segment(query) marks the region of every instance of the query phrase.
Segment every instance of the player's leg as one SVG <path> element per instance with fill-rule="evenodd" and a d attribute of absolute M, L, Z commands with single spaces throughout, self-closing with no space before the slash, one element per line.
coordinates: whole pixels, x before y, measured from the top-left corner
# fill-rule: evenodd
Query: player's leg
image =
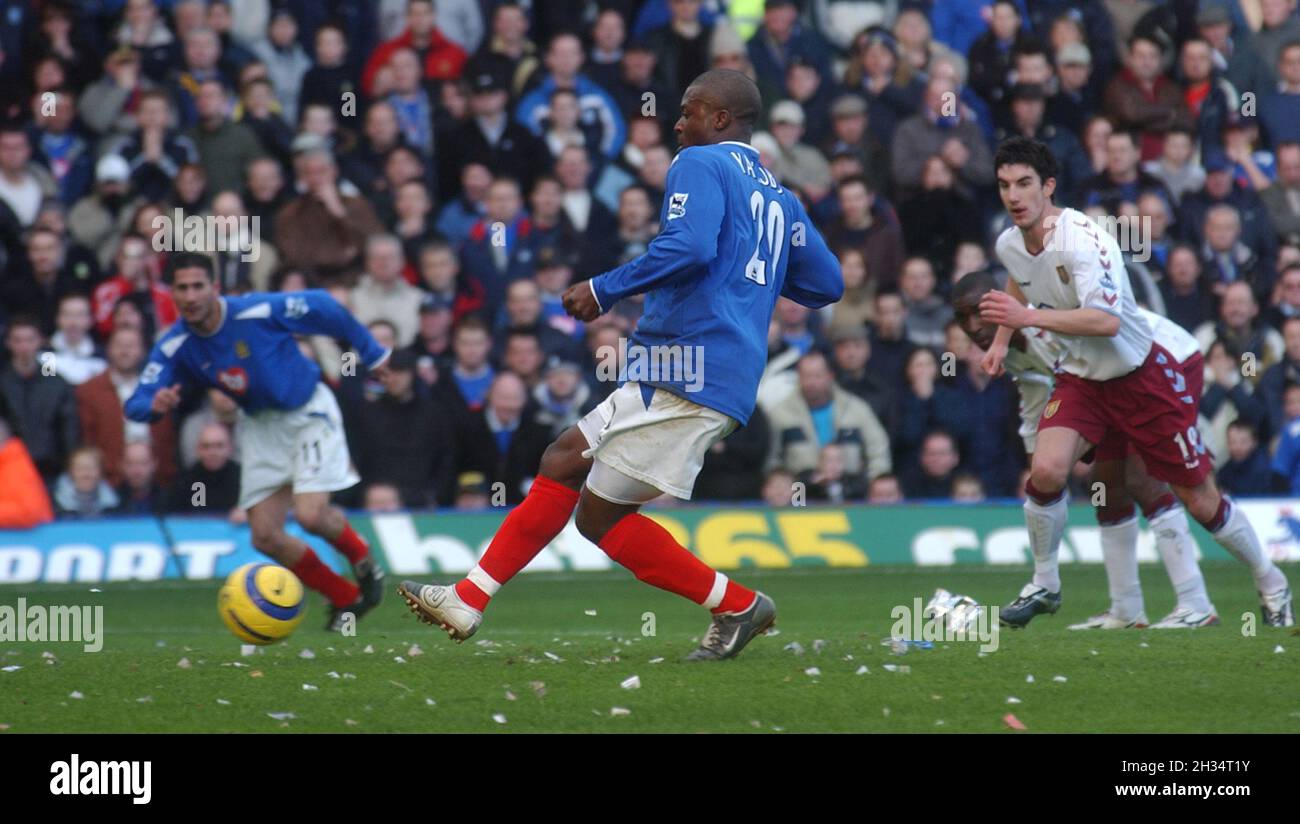
<path fill-rule="evenodd" d="M 1177 604 L 1173 612 L 1152 626 L 1159 628 L 1194 628 L 1219 624 L 1219 619 L 1209 598 L 1196 556 L 1196 544 L 1191 534 L 1186 513 L 1168 485 L 1150 476 L 1141 457 L 1131 453 L 1126 463 L 1125 485 L 1152 527 L 1156 547 L 1176 594 Z"/>
<path fill-rule="evenodd" d="M 330 623 L 331 628 L 337 629 L 345 619 L 345 613 L 350 613 L 355 621 L 379 604 L 382 599 L 384 572 L 370 556 L 368 543 L 353 530 L 341 509 L 331 504 L 329 492 L 300 492 L 293 495 L 293 513 L 300 526 L 308 532 L 324 539 L 349 560 L 361 595 L 355 602 L 344 606 L 336 605 Z"/>
<path fill-rule="evenodd" d="M 1110 606 L 1107 612 L 1079 624 L 1072 625 L 1071 629 L 1112 629 L 1145 627 L 1148 623 L 1145 613 L 1139 575 L 1136 549 L 1138 526 L 1136 510 L 1125 484 L 1124 442 L 1120 433 L 1111 433 L 1098 447 L 1093 476 L 1094 512 L 1099 525 L 1100 540 L 1110 596 Z M 1118 460 L 1113 453 L 1117 450 L 1105 450 L 1112 435 L 1119 440 Z"/>
<path fill-rule="evenodd" d="M 323 563 L 308 544 L 285 532 L 285 521 L 292 504 L 292 489 L 288 486 L 284 486 L 248 508 L 248 521 L 254 547 L 291 570 L 307 587 L 324 594 L 333 607 L 343 607 L 355 603 L 360 595 L 356 585 L 340 576 Z"/>
<path fill-rule="evenodd" d="M 768 629 L 775 621 L 775 607 L 769 597 L 748 589 L 707 565 L 673 538 L 665 528 L 638 512 L 641 505 L 663 494 L 659 488 L 617 470 L 600 460 L 596 460 L 580 498 L 575 523 L 580 532 L 643 582 L 681 596 L 710 609 L 715 618 L 700 647 L 689 655 L 690 660 L 714 660 L 736 656 L 752 638 Z"/>
<path fill-rule="evenodd" d="M 1256 533 L 1242 510 L 1218 490 L 1212 475 L 1207 473 L 1198 485 L 1192 486 L 1171 485 L 1175 493 L 1183 502 L 1189 513 L 1210 532 L 1215 541 L 1250 569 L 1261 598 L 1261 610 L 1264 622 L 1271 626 L 1294 626 L 1294 613 L 1290 588 L 1286 577 L 1265 553 Z"/>
<path fill-rule="evenodd" d="M 545 451 L 536 477 L 525 499 L 508 514 L 481 558 L 464 579 L 449 587 L 406 581 L 398 589 L 414 613 L 427 623 L 437 623 L 454 639 L 462 641 L 474 634 L 481 622 L 483 610 L 498 590 L 521 570 L 564 529 L 578 502 L 578 492 L 592 464 L 591 458 L 582 457 L 589 441 L 577 426 L 565 430 Z"/>

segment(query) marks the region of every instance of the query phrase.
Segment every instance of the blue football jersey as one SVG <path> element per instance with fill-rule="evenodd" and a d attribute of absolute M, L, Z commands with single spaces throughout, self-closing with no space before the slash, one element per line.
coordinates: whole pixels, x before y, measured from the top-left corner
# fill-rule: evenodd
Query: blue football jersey
<path fill-rule="evenodd" d="M 782 294 L 809 308 L 818 308 L 841 299 L 844 286 L 839 264 L 795 195 L 785 188 L 760 164 L 758 152 L 747 143 L 731 142 L 685 148 L 678 154 L 668 172 L 658 234 L 641 257 L 591 279 L 592 292 L 603 311 L 622 298 L 645 292 L 644 311 L 629 344 L 625 378 L 662 388 L 746 423 L 754 408 L 759 380 L 766 364 L 768 330 L 776 301 Z M 675 351 L 685 368 L 671 369 Z"/>
<path fill-rule="evenodd" d="M 220 327 L 208 337 L 198 334 L 182 320 L 173 325 L 154 346 L 137 388 L 124 406 L 125 417 L 143 422 L 153 419 L 151 405 L 157 390 L 178 383 L 217 388 L 235 400 L 248 414 L 267 409 L 296 410 L 309 400 L 322 376 L 318 365 L 300 352 L 294 335 L 323 335 L 347 341 L 358 353 L 360 362 L 369 368 L 379 364 L 390 355 L 356 319 L 323 289 L 300 292 L 246 295 L 222 298 L 224 316 Z"/>

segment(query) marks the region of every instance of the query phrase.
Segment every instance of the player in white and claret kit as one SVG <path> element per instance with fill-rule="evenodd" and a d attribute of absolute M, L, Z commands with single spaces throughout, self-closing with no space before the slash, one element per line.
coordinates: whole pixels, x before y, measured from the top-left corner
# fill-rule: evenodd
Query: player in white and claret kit
<path fill-rule="evenodd" d="M 1056 612 L 1061 602 L 1058 554 L 1067 519 L 1066 482 L 1073 465 L 1092 448 L 1109 453 L 1132 448 L 1152 477 L 1168 483 L 1189 514 L 1208 530 L 1216 541 L 1251 570 L 1260 596 L 1263 622 L 1273 627 L 1295 624 L 1289 581 L 1267 556 L 1245 514 L 1216 488 L 1210 459 L 1197 427 L 1197 398 L 1177 357 L 1155 341 L 1152 326 L 1136 305 L 1117 242 L 1081 212 L 1052 205 L 1057 162 L 1045 145 L 1029 138 L 1013 137 L 1001 143 L 994 161 L 1001 199 L 1014 224 L 997 238 L 996 253 L 1010 274 L 1006 291 L 988 291 L 978 305 L 981 317 L 1000 326 L 982 363 L 989 375 L 1002 375 L 1013 333 L 1029 327 L 1052 332 L 1061 347 L 1053 391 L 1040 418 L 1026 494 L 1025 513 L 1035 568 L 1033 579 L 1001 613 L 1003 624 L 1023 628 L 1036 614 Z"/>
<path fill-rule="evenodd" d="M 1186 513 L 1166 484 L 1150 477 L 1137 454 L 1129 454 L 1123 438 L 1108 436 L 1095 458 L 1093 481 L 1103 485 L 1103 502 L 1095 508 L 1111 600 L 1109 610 L 1069 627 L 1076 630 L 1142 628 L 1149 626 L 1138 573 L 1137 554 L 1138 525 L 1135 503 L 1140 506 L 1154 533 L 1156 546 L 1177 595 L 1176 609 L 1153 626 L 1157 628 L 1194 628 L 1219 624 L 1219 619 L 1208 597 L 1196 557 L 1196 543 L 1190 533 Z M 1021 435 L 1028 455 L 1033 456 L 1039 420 L 1055 387 L 1055 367 L 1064 347 L 1047 331 L 1026 327 L 1012 336 L 1003 368 L 1015 379 L 1020 398 Z M 980 317 L 979 304 L 984 295 L 998 288 L 996 279 L 986 271 L 966 275 L 953 288 L 951 299 L 960 327 L 978 347 L 989 348 L 998 327 Z M 1175 356 L 1188 374 L 1189 391 L 1199 399 L 1203 360 L 1193 336 L 1161 316 L 1139 309 L 1154 328 L 1156 341 Z"/>

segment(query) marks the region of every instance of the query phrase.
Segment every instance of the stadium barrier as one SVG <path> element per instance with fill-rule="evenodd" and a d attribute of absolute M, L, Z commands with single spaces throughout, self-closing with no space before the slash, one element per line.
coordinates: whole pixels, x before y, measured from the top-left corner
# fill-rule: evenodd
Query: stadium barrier
<path fill-rule="evenodd" d="M 907 504 L 890 507 L 806 507 L 792 508 L 689 506 L 655 509 L 647 513 L 708 563 L 720 569 L 797 567 L 802 565 L 856 567 L 871 565 L 1028 564 L 1031 560 L 1021 509 L 1011 504 Z M 170 517 L 63 521 L 24 531 L 0 531 L 0 584 L 148 581 L 181 577 L 194 580 L 221 578 L 243 563 L 262 558 L 251 546 L 248 528 L 217 518 Z M 352 515 L 351 522 L 370 542 L 387 570 L 398 575 L 455 575 L 468 571 L 485 548 L 502 518 L 501 512 L 440 512 Z M 1300 560 L 1300 501 L 1293 499 L 1253 499 L 1240 502 L 1272 557 L 1279 562 Z M 580 536 L 571 522 L 562 534 L 532 562 L 526 571 L 606 570 L 614 565 L 601 550 Z M 1101 563 L 1099 532 L 1090 507 L 1073 506 L 1061 554 L 1062 563 Z M 1208 560 L 1228 560 L 1230 556 L 1194 525 L 1202 556 Z M 343 560 L 318 539 L 306 535 L 294 524 L 290 532 L 306 537 L 325 561 L 341 571 Z M 1152 536 L 1143 523 L 1138 552 L 1141 562 L 1157 562 Z"/>

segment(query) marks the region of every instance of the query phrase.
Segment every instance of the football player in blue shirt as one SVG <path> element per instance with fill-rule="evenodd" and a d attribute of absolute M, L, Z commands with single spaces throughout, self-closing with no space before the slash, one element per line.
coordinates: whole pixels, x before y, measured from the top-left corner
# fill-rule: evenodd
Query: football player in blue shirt
<path fill-rule="evenodd" d="M 839 265 L 796 197 L 764 168 L 749 141 L 763 104 L 756 85 L 742 73 L 716 69 L 700 75 L 685 92 L 676 129 L 682 147 L 668 173 L 659 234 L 639 258 L 570 288 L 563 297 L 568 314 L 589 322 L 624 297 L 645 294 L 644 311 L 629 345 L 621 387 L 549 447 L 524 502 L 510 513 L 476 567 L 453 588 L 405 581 L 398 590 L 424 621 L 439 624 L 457 641 L 476 632 L 489 599 L 564 528 L 575 508 L 577 530 L 642 580 L 710 608 L 714 621 L 690 660 L 728 659 L 775 622 L 775 605 L 768 596 L 749 590 L 707 566 L 655 522 L 638 513 L 639 506 L 665 493 L 688 499 L 707 451 L 750 417 L 766 360 L 768 330 L 777 297 L 785 296 L 814 309 L 839 300 L 844 289 Z"/>
<path fill-rule="evenodd" d="M 340 629 L 377 605 L 382 597 L 383 570 L 370 558 L 368 544 L 350 527 L 342 511 L 329 503 L 329 493 L 353 486 L 359 479 L 351 467 L 341 416 L 334 394 L 322 383 L 320 367 L 301 353 L 294 335 L 323 335 L 349 341 L 363 365 L 379 373 L 392 351 L 380 346 L 364 327 L 323 290 L 224 297 L 217 292 L 211 258 L 190 251 L 174 254 L 168 268 L 171 292 L 181 317 L 155 344 L 138 386 L 123 408 L 127 419 L 147 423 L 171 412 L 179 404 L 183 385 L 214 387 L 231 397 L 243 410 L 237 432 L 241 459 L 240 508 L 246 509 L 254 546 L 294 572 L 305 585 L 326 595 L 332 607 L 327 629 Z M 331 571 L 306 543 L 284 531 L 289 509 L 303 528 L 327 541 L 351 561 L 357 585 Z"/>

